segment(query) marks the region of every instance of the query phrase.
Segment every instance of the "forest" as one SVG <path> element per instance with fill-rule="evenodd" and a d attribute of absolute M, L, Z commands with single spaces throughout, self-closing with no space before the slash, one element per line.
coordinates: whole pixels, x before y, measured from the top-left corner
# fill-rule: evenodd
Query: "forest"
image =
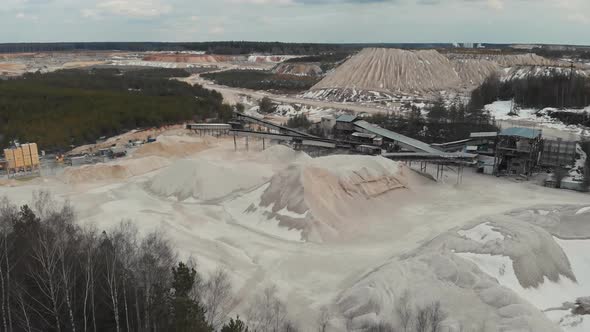
<path fill-rule="evenodd" d="M 91 70 L 65 70 L 47 74 L 35 73 L 5 81 L 0 81 L 0 130 L 3 134 L 1 143 L 5 146 L 15 139 L 25 142 L 35 142 L 44 150 L 64 151 L 73 145 L 92 143 L 101 136 L 113 136 L 132 129 L 158 126 L 186 121 L 198 121 L 215 118 L 225 121 L 231 118 L 232 110 L 230 106 L 223 103 L 223 98 L 218 92 L 205 89 L 198 85 L 194 86 L 168 78 L 189 75 L 182 70 L 150 69 L 123 72 L 118 69 L 95 69 Z"/>
<path fill-rule="evenodd" d="M 6 198 L 0 200 L 0 331 L 121 331 L 248 332 L 246 324 L 238 317 L 229 319 L 228 314 L 234 296 L 228 273 L 222 268 L 206 274 L 199 273 L 197 261 L 189 257 L 182 261 L 163 230 L 154 230 L 140 236 L 137 226 L 129 221 L 122 221 L 111 229 L 99 230 L 90 225 L 81 226 L 77 223 L 74 208 L 67 203 L 57 203 L 48 192 L 35 192 L 31 205 L 16 206 Z M 269 286 L 253 299 L 251 310 L 247 311 L 253 331 L 270 332 L 272 327 L 278 326 L 281 331 L 294 331 L 293 324 L 287 320 L 285 305 L 276 298 L 275 287 Z"/>
<path fill-rule="evenodd" d="M 233 55 L 259 53 L 280 55 L 281 54 L 302 55 L 317 54 L 346 48 L 355 47 L 336 44 L 295 43 L 267 42 L 229 41 L 221 41 L 219 42 L 85 42 L 63 43 L 14 43 L 0 44 L 0 53 L 41 52 L 66 51 L 106 51 L 110 50 L 133 51 L 137 52 L 146 51 L 199 51 L 206 52 L 210 54 L 222 54 Z"/>
<path fill-rule="evenodd" d="M 211 54 L 224 54 L 228 55 L 249 54 L 302 55 L 313 55 L 344 50 L 359 50 L 366 47 L 420 48 L 450 48 L 453 44 L 445 43 L 426 44 L 416 43 L 359 43 L 353 44 L 313 43 L 254 42 L 250 41 L 212 41 L 210 42 L 91 42 L 47 43 L 6 43 L 0 44 L 0 53 L 43 52 L 66 51 L 105 51 L 114 50 L 140 52 L 145 51 L 199 51 Z"/>
<path fill-rule="evenodd" d="M 526 78 L 502 81 L 495 75 L 488 78 L 482 85 L 472 92 L 471 99 L 471 104 L 477 107 L 482 107 L 497 100 L 509 100 L 513 99 L 519 107 L 541 109 L 549 107 L 556 108 L 583 108 L 590 105 L 590 79 L 589 77 L 575 73 L 571 74 L 544 76 L 530 76 Z"/>
<path fill-rule="evenodd" d="M 406 105 L 409 110 L 406 114 L 375 114 L 367 118 L 367 121 L 374 123 L 382 127 L 419 140 L 429 143 L 438 143 L 449 142 L 468 138 L 471 132 L 476 132 L 497 131 L 498 129 L 494 121 L 490 116 L 483 108 L 470 104 L 465 105 L 461 100 L 457 99 L 448 104 L 441 98 L 440 97 L 425 109 L 427 112 L 426 116 L 422 115 L 421 110 L 414 106 Z"/>
<path fill-rule="evenodd" d="M 281 93 L 296 93 L 310 89 L 314 85 L 318 82 L 320 78 L 308 76 L 301 76 L 282 74 L 276 74 L 269 71 L 253 70 L 229 70 L 225 71 L 204 74 L 200 75 L 205 78 L 213 81 L 218 84 L 227 86 L 257 90 L 263 90 Z"/>

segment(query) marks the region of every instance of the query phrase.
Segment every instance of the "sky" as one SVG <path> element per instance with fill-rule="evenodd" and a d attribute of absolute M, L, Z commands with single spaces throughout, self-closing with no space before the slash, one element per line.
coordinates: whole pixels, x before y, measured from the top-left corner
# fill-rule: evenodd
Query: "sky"
<path fill-rule="evenodd" d="M 382 42 L 456 42 L 590 44 L 590 0 L 0 0 L 0 42 L 118 41 L 198 41 L 227 40 L 352 43 L 357 42 L 373 43 Z"/>

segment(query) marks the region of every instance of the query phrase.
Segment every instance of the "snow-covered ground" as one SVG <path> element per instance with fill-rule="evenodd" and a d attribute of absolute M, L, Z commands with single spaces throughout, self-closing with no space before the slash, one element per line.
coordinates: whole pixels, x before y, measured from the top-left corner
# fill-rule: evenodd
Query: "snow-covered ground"
<path fill-rule="evenodd" d="M 149 155 L 133 156 L 117 161 L 116 167 L 101 166 L 114 174 L 68 182 L 62 176 L 41 178 L 27 182 L 12 182 L 0 187 L 0 193 L 19 203 L 27 203 L 35 190 L 50 190 L 59 199 L 69 199 L 76 208 L 80 223 L 93 223 L 102 229 L 112 227 L 125 218 L 136 222 L 143 233 L 157 228 L 168 235 L 183 257 L 195 257 L 204 273 L 222 265 L 231 273 L 234 293 L 238 297 L 231 310 L 243 316 L 253 296 L 270 284 L 276 285 L 290 315 L 302 331 L 315 331 L 319 308 L 327 306 L 332 314 L 331 331 L 341 331 L 349 318 L 360 324 L 365 319 L 396 321 L 395 304 L 402 291 L 410 290 L 416 305 L 440 300 L 449 316 L 445 323 L 448 331 L 459 331 L 458 326 L 473 327 L 486 320 L 499 330 L 552 331 L 556 329 L 541 311 L 564 300 L 573 301 L 573 295 L 584 296 L 587 284 L 580 281 L 590 269 L 582 242 L 555 240 L 569 259 L 579 284 L 564 279 L 555 284 L 542 285 L 538 291 L 518 290 L 507 260 L 486 262 L 479 268 L 464 253 L 492 255 L 483 249 L 526 238 L 553 239 L 547 233 L 520 221 L 521 228 L 509 229 L 510 222 L 500 223 L 495 219 L 473 222 L 482 218 L 534 205 L 547 206 L 536 210 L 549 211 L 543 217 L 554 218 L 552 204 L 579 204 L 568 218 L 584 218 L 590 205 L 590 196 L 466 172 L 462 185 L 431 182 L 397 163 L 376 157 L 347 156 L 340 158 L 313 159 L 282 146 L 274 146 L 262 152 L 262 143 L 250 140 L 248 152 L 240 141 L 236 152 L 230 138 L 206 138 L 202 145 L 195 146 L 197 138 L 170 136 L 169 140 L 190 141 L 195 147 L 189 155 L 181 148 L 175 156 L 167 150 L 151 149 Z M 167 159 L 155 167 L 139 167 L 154 158 Z M 301 237 L 323 228 L 331 236 Z M 507 265 L 499 285 L 495 279 L 502 264 Z M 455 254 L 446 249 L 455 241 L 462 241 Z M 515 247 L 511 254 L 528 253 L 524 245 Z M 451 242 L 443 241 L 441 233 L 455 236 Z M 504 279 L 511 290 L 500 287 Z M 526 302 L 539 298 L 539 304 Z M 436 249 L 426 251 L 435 243 Z"/>
<path fill-rule="evenodd" d="M 490 115 L 498 120 L 502 120 L 507 122 L 514 121 L 517 126 L 519 121 L 529 122 L 542 128 L 548 128 L 571 133 L 575 135 L 590 137 L 590 128 L 573 125 L 567 125 L 560 121 L 549 116 L 546 112 L 553 111 L 557 111 L 557 109 L 551 108 L 546 108 L 541 110 L 531 109 L 516 109 L 516 115 L 510 114 L 513 107 L 513 101 L 497 101 L 484 107 L 485 109 L 490 112 Z M 590 107 L 583 109 L 577 109 L 559 110 L 562 112 L 576 112 L 574 113 L 586 112 L 590 113 Z"/>

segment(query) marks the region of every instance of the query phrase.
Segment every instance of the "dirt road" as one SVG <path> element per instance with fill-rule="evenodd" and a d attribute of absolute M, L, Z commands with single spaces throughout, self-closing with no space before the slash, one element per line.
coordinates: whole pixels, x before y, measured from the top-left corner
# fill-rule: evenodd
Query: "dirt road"
<path fill-rule="evenodd" d="M 210 81 L 204 79 L 197 74 L 179 80 L 192 84 L 199 84 L 206 88 L 215 90 L 221 93 L 226 101 L 231 104 L 234 104 L 242 101 L 241 96 L 247 96 L 256 100 L 262 99 L 264 97 L 268 97 L 274 101 L 289 104 L 300 104 L 314 107 L 323 108 L 344 109 L 353 111 L 357 113 L 365 113 L 374 114 L 392 112 L 396 112 L 396 110 L 372 106 L 347 103 L 341 103 L 306 99 L 295 96 L 278 95 L 263 91 L 259 91 L 240 88 L 229 87 L 215 84 Z"/>

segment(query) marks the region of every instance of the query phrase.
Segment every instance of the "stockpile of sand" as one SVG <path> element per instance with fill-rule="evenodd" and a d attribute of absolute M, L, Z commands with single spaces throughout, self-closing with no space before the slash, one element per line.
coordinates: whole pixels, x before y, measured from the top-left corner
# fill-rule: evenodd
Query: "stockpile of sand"
<path fill-rule="evenodd" d="M 180 157 L 188 156 L 207 149 L 210 147 L 212 138 L 208 137 L 197 137 L 181 135 L 173 135 L 169 136 L 158 136 L 156 142 L 145 144 L 141 146 L 134 152 L 134 156 L 138 157 L 145 156 Z"/>
<path fill-rule="evenodd" d="M 282 74 L 294 75 L 299 76 L 321 76 L 323 73 L 323 71 L 318 64 L 312 63 L 280 63 L 274 70 L 275 73 Z"/>
<path fill-rule="evenodd" d="M 152 178 L 147 187 L 150 192 L 163 197 L 174 197 L 181 201 L 190 198 L 207 201 L 222 198 L 239 191 L 251 189 L 269 180 L 268 169 L 259 165 L 244 162 L 239 164 L 227 162 L 213 161 L 205 159 L 196 159 L 194 160 L 179 160 Z"/>
<path fill-rule="evenodd" d="M 347 317 L 352 317 L 354 322 L 360 323 L 366 320 L 372 323 L 387 321 L 389 313 L 398 311 L 401 306 L 408 304 L 412 307 L 420 307 L 436 301 L 441 301 L 442 307 L 448 316 L 440 327 L 444 331 L 560 331 L 540 310 L 548 309 L 546 302 L 558 307 L 562 302 L 552 302 L 552 298 L 559 297 L 554 290 L 567 290 L 569 285 L 576 286 L 576 278 L 566 254 L 550 233 L 540 227 L 506 215 L 494 215 L 457 230 L 451 230 L 438 236 L 420 248 L 395 258 L 372 271 L 345 292 L 339 302 L 341 309 Z M 399 316 L 394 315 L 394 323 L 399 326 Z M 404 303 L 403 294 L 408 294 L 408 303 Z"/>
<path fill-rule="evenodd" d="M 68 154 L 73 154 L 96 153 L 99 149 L 108 148 L 114 145 L 122 146 L 126 145 L 129 141 L 146 141 L 149 137 L 153 138 L 159 135 L 176 136 L 187 135 L 191 132 L 183 127 L 185 125 L 172 125 L 170 126 L 165 126 L 140 130 L 132 130 L 116 136 L 110 137 L 104 141 L 96 144 L 90 144 L 77 147 L 71 150 Z"/>
<path fill-rule="evenodd" d="M 241 61 L 245 61 L 248 59 L 244 56 L 238 56 L 216 55 L 209 55 L 205 54 L 201 55 L 194 55 L 172 54 L 155 54 L 146 56 L 142 59 L 145 61 L 170 62 L 189 63 L 215 63 L 222 62 Z"/>
<path fill-rule="evenodd" d="M 407 187 L 406 168 L 397 163 L 381 157 L 340 155 L 313 159 L 293 164 L 275 174 L 267 185 L 260 190 L 258 203 L 255 197 L 250 198 L 251 204 L 241 211 L 246 216 L 234 216 L 235 220 L 269 219 L 268 230 L 256 224 L 261 231 L 270 232 L 271 220 L 278 220 L 278 228 L 299 231 L 301 239 L 320 242 L 339 238 L 354 232 L 355 228 L 367 222 L 367 216 L 375 213 L 375 205 L 393 198 L 392 192 L 401 191 Z M 257 215 L 256 219 L 247 215 Z"/>
<path fill-rule="evenodd" d="M 454 68 L 463 83 L 467 87 L 471 87 L 479 85 L 485 81 L 485 79 L 495 73 L 498 73 L 502 68 L 495 62 L 487 60 L 467 59 L 460 59 L 452 61 L 452 63 Z"/>
<path fill-rule="evenodd" d="M 342 101 L 361 101 L 368 100 L 367 95 L 378 93 L 401 95 L 420 95 L 447 90 L 455 90 L 472 89 L 480 85 L 486 78 L 495 73 L 503 76 L 502 68 L 529 68 L 533 66 L 560 66 L 562 62 L 552 60 L 533 54 L 448 54 L 444 55 L 434 50 L 413 51 L 409 50 L 369 48 L 363 50 L 342 64 L 318 83 L 304 96 L 308 98 L 337 100 Z"/>
<path fill-rule="evenodd" d="M 389 92 L 420 92 L 435 91 L 453 88 L 461 84 L 461 80 L 449 59 L 435 50 L 413 51 L 394 49 L 366 48 L 352 57 L 327 76 L 311 89 L 316 90 L 334 88 Z"/>
<path fill-rule="evenodd" d="M 258 153 L 254 158 L 257 161 L 265 163 L 277 164 L 288 164 L 298 162 L 302 162 L 307 161 L 313 159 L 304 152 L 300 151 L 296 151 L 284 145 L 276 144 Z"/>
<path fill-rule="evenodd" d="M 141 175 L 151 172 L 169 165 L 170 161 L 161 157 L 152 156 L 150 157 L 126 159 L 114 162 L 80 166 L 80 167 L 66 167 L 62 176 L 62 180 L 67 183 L 82 183 L 96 181 L 115 180 L 126 179 L 130 177 Z"/>

